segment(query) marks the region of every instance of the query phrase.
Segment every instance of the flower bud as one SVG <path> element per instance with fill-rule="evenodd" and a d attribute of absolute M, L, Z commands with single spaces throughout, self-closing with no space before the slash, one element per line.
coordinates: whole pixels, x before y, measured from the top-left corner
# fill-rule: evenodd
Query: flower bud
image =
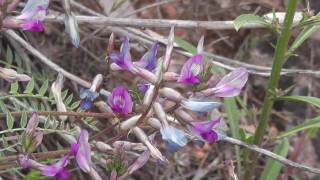
<path fill-rule="evenodd" d="M 180 95 L 182 94 L 177 91 L 171 88 L 165 87 L 161 89 L 160 88 L 160 92 L 159 90 L 160 95 L 168 99 L 178 103 L 185 99 L 182 95 Z"/>
<path fill-rule="evenodd" d="M 124 121 L 120 124 L 120 129 L 123 130 L 129 130 L 131 128 L 135 126 L 141 116 L 141 113 L 140 115 L 136 115 Z"/>
<path fill-rule="evenodd" d="M 91 84 L 90 91 L 92 91 L 96 92 L 101 85 L 103 81 L 103 77 L 102 74 L 97 74 L 94 78 Z"/>
<path fill-rule="evenodd" d="M 176 82 L 178 80 L 179 76 L 180 75 L 174 72 L 165 72 L 164 75 L 163 79 L 165 80 L 163 81 L 170 82 Z"/>
<path fill-rule="evenodd" d="M 16 71 L 12 69 L 4 68 L 0 67 L 0 78 L 2 78 L 6 80 L 7 81 L 11 82 L 16 80 L 17 81 L 28 81 L 32 79 L 27 75 L 23 74 L 21 74 L 17 73 Z"/>
<path fill-rule="evenodd" d="M 54 97 L 56 104 L 58 112 L 67 112 L 67 110 L 65 104 L 63 102 L 61 95 L 61 91 L 63 86 L 64 78 L 62 74 L 60 73 L 59 73 L 55 82 L 53 83 L 51 87 L 51 91 Z M 60 119 L 64 121 L 65 120 L 67 119 L 67 116 L 59 116 Z"/>
<path fill-rule="evenodd" d="M 149 87 L 145 94 L 144 98 L 143 103 L 145 106 L 149 106 L 151 103 L 153 96 L 155 92 L 154 91 L 155 86 L 153 85 L 149 85 Z"/>
<path fill-rule="evenodd" d="M 165 111 L 164 110 L 161 104 L 157 102 L 156 101 L 153 105 L 153 108 L 156 114 L 160 120 L 163 125 L 167 125 L 168 124 Z"/>
<path fill-rule="evenodd" d="M 168 35 L 168 40 L 166 49 L 165 56 L 163 64 L 163 72 L 167 71 L 168 68 L 171 60 L 171 54 L 173 49 L 174 37 L 174 27 L 172 26 L 170 30 L 169 37 Z"/>
<path fill-rule="evenodd" d="M 100 151 L 104 152 L 108 152 L 113 150 L 113 148 L 109 145 L 100 141 L 94 143 L 96 148 Z"/>
<path fill-rule="evenodd" d="M 173 112 L 182 119 L 187 122 L 191 122 L 194 121 L 194 118 L 189 114 L 183 110 L 182 109 L 178 109 Z"/>
<path fill-rule="evenodd" d="M 135 135 L 140 141 L 141 142 L 146 145 L 150 152 L 152 157 L 158 160 L 163 163 L 168 163 L 168 161 L 161 153 L 157 148 L 152 145 L 144 131 L 140 128 L 139 127 L 135 127 L 131 129 L 133 130 L 132 131 Z"/>
<path fill-rule="evenodd" d="M 161 123 L 158 119 L 154 118 L 148 118 L 147 121 L 148 124 L 154 128 L 159 129 L 161 128 Z"/>

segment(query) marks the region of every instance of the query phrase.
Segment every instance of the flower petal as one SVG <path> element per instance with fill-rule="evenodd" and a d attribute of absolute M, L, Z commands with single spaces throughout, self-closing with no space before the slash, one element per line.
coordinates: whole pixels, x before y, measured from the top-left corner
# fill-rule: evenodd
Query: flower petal
<path fill-rule="evenodd" d="M 113 111 L 124 115 L 128 114 L 132 112 L 133 103 L 130 95 L 126 89 L 124 87 L 120 86 L 115 88 L 114 88 L 111 95 L 108 98 L 108 103 Z"/>
<path fill-rule="evenodd" d="M 157 62 L 156 64 L 157 56 L 156 58 L 157 52 L 157 50 L 159 46 L 158 42 L 156 41 L 148 51 L 144 55 L 140 60 L 141 61 L 136 62 L 135 65 L 140 66 L 138 67 L 144 68 L 152 72 L 156 67 Z"/>
<path fill-rule="evenodd" d="M 68 164 L 69 160 L 69 155 L 67 155 L 65 156 L 56 163 L 54 164 L 41 167 L 40 169 L 43 175 L 48 176 L 56 176 L 59 172 L 63 170 L 66 165 Z"/>
<path fill-rule="evenodd" d="M 221 104 L 220 102 L 208 101 L 191 100 L 185 100 L 187 101 L 182 101 L 182 106 L 187 109 L 198 112 L 210 112 L 214 109 L 218 108 L 222 105 Z"/>
<path fill-rule="evenodd" d="M 217 118 L 207 122 L 204 122 L 192 123 L 192 127 L 191 129 L 193 132 L 194 133 L 199 136 L 204 140 L 210 143 L 213 143 L 217 141 L 219 137 L 217 132 L 213 130 L 214 127 L 220 123 L 221 118 Z"/>
<path fill-rule="evenodd" d="M 239 67 L 241 68 L 237 68 L 231 72 L 221 79 L 221 80 L 216 86 L 214 89 L 215 89 L 215 95 L 219 97 L 230 97 L 235 96 L 239 94 L 241 90 L 244 86 L 248 79 L 248 72 L 246 68 Z"/>
<path fill-rule="evenodd" d="M 85 172 L 90 172 L 91 166 L 91 150 L 90 145 L 88 142 L 89 135 L 87 131 L 86 130 L 82 130 L 79 136 L 78 141 L 78 150 L 76 154 L 76 159 L 77 163 L 80 168 L 81 169 Z"/>
<path fill-rule="evenodd" d="M 160 129 L 161 135 L 162 135 L 162 139 L 167 143 L 167 147 L 170 152 L 175 152 L 181 148 L 182 147 L 186 145 L 188 141 L 186 137 L 184 132 L 180 130 L 170 126 L 164 126 L 164 127 Z"/>
<path fill-rule="evenodd" d="M 200 83 L 200 74 L 203 70 L 204 66 L 203 61 L 203 57 L 201 54 L 197 54 L 192 57 L 183 65 L 178 82 L 185 84 L 195 84 Z"/>

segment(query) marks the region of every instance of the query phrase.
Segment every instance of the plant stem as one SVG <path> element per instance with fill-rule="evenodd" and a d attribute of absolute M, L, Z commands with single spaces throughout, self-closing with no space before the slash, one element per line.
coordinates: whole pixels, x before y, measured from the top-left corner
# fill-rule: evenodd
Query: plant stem
<path fill-rule="evenodd" d="M 17 98 L 34 98 L 47 100 L 52 101 L 52 99 L 50 99 L 50 98 L 39 95 L 27 94 L 18 94 L 14 95 L 10 95 L 2 96 L 1 95 L 0 100 L 2 100 L 14 97 Z"/>
<path fill-rule="evenodd" d="M 254 144 L 261 145 L 267 126 L 270 115 L 274 102 L 274 93 L 276 89 L 280 78 L 280 74 L 283 62 L 284 61 L 288 45 L 289 37 L 291 32 L 291 28 L 298 0 L 288 0 L 288 5 L 286 10 L 286 14 L 283 28 L 279 37 L 276 45 L 271 74 L 269 80 L 266 94 L 264 99 L 264 103 L 262 109 L 262 115 L 261 113 L 259 124 L 256 131 L 254 138 Z M 248 157 L 248 153 L 245 153 L 245 172 L 242 180 L 247 180 L 251 178 L 253 168 L 255 167 L 258 155 L 257 153 L 250 154 L 250 157 Z"/>

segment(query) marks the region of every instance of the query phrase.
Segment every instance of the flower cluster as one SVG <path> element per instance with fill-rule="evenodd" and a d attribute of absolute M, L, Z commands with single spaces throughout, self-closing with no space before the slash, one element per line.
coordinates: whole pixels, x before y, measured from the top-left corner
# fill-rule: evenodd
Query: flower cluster
<path fill-rule="evenodd" d="M 55 163 L 48 165 L 43 164 L 31 159 L 29 155 L 32 151 L 28 151 L 28 153 L 24 155 L 20 156 L 20 162 L 23 168 L 30 168 L 35 169 L 41 171 L 42 175 L 50 177 L 55 177 L 60 180 L 67 180 L 70 174 L 65 168 L 68 164 L 70 160 L 71 156 L 74 156 L 78 165 L 80 169 L 87 173 L 90 172 L 91 168 L 91 149 L 88 140 L 89 135 L 87 131 L 83 129 L 80 133 L 76 142 L 76 143 L 72 144 L 70 152 Z M 34 128 L 30 128 L 28 123 L 27 132 L 27 133 L 30 131 L 34 131 Z M 31 118 L 30 122 L 34 122 L 33 118 Z M 42 137 L 40 141 L 41 142 L 37 141 L 38 145 L 39 144 L 41 143 Z M 36 146 L 32 146 L 34 151 Z"/>

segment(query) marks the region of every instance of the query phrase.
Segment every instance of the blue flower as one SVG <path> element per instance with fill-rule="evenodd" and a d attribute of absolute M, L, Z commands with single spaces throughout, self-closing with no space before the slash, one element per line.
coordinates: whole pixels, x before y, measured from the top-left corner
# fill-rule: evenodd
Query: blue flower
<path fill-rule="evenodd" d="M 162 137 L 162 138 L 166 143 L 167 146 L 166 147 L 169 152 L 173 153 L 177 151 L 188 143 L 188 141 L 186 137 L 184 132 L 168 125 L 163 127 L 160 130 Z"/>
<path fill-rule="evenodd" d="M 90 89 L 84 89 L 86 90 L 81 90 L 80 93 L 80 97 L 81 99 L 80 104 L 80 108 L 84 110 L 87 110 L 91 108 L 94 100 L 99 96 L 99 95 L 100 94 L 94 91 L 88 90 Z"/>

